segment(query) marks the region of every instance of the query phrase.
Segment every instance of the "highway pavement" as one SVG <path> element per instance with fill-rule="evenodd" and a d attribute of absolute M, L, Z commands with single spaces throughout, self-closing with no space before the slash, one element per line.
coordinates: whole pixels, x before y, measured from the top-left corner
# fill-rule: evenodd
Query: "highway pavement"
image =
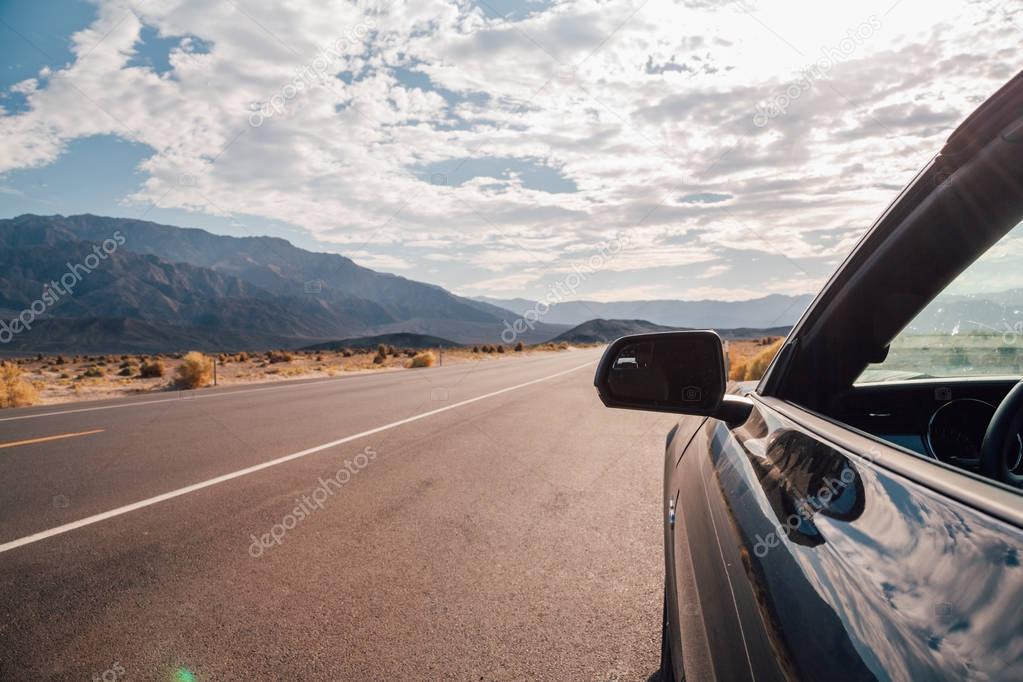
<path fill-rule="evenodd" d="M 436 368 L 183 392 L 0 412 L 0 680 L 645 680 L 658 668 L 663 574 L 660 496 L 663 443 L 673 417 L 603 409 L 591 384 L 599 350 L 574 350 Z"/>

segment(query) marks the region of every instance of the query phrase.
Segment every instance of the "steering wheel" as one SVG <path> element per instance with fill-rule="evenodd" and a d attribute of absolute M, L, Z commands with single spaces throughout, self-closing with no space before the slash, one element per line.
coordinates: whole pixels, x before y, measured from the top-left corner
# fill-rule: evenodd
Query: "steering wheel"
<path fill-rule="evenodd" d="M 1018 488 L 1023 488 L 1023 450 L 1021 450 L 1020 431 L 1023 426 L 1023 381 L 1019 381 L 1008 393 L 998 406 L 986 430 L 981 449 L 980 464 L 980 473 L 986 477 L 1003 482 Z"/>

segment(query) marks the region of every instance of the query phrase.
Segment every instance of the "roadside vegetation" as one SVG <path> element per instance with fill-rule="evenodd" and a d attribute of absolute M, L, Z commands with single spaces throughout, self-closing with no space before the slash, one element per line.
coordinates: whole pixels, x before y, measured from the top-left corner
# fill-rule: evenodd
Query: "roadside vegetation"
<path fill-rule="evenodd" d="M 139 378 L 159 378 L 164 376 L 166 369 L 163 360 L 159 358 L 147 359 L 142 362 L 139 369 Z"/>
<path fill-rule="evenodd" d="M 430 351 L 418 353 L 412 358 L 408 366 L 412 368 L 433 367 L 436 363 L 436 356 Z"/>
<path fill-rule="evenodd" d="M 38 392 L 32 384 L 24 378 L 24 370 L 16 364 L 11 362 L 4 362 L 0 367 L 0 408 L 6 408 L 28 406 L 36 403 L 38 399 Z"/>
<path fill-rule="evenodd" d="M 175 376 L 175 382 L 178 387 L 189 389 L 195 389 L 210 385 L 213 381 L 213 360 L 205 355 L 197 351 L 193 351 L 186 354 L 177 368 Z"/>
<path fill-rule="evenodd" d="M 750 341 L 733 341 L 729 343 L 729 379 L 735 381 L 755 381 L 761 378 L 782 345 L 784 339 L 779 337 L 765 337 Z"/>

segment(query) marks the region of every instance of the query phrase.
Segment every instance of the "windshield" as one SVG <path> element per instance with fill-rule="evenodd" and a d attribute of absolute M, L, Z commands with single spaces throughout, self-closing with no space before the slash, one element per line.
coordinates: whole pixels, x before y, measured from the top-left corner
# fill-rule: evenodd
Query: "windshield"
<path fill-rule="evenodd" d="M 1023 223 L 1020 223 L 968 268 L 948 287 L 918 314 L 910 324 L 892 341 L 888 355 L 883 362 L 870 365 L 860 376 L 859 383 L 915 379 L 984 376 L 1021 376 L 1021 347 L 1023 343 L 1023 247 Z"/>

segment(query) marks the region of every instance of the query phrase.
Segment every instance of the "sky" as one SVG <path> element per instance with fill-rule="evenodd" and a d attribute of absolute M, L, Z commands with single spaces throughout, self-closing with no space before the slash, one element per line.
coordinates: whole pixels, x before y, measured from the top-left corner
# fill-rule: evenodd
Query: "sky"
<path fill-rule="evenodd" d="M 236 0 L 108 0 L 56 2 L 0 2 L 0 215 L 89 213 L 143 219 L 237 236 L 273 234 L 308 249 L 341 253 L 368 267 L 440 285 L 467 296 L 543 298 L 565 281 L 579 282 L 569 298 L 601 300 L 745 298 L 815 292 L 882 211 L 937 151 L 958 123 L 1018 70 L 1023 54 L 1023 2 L 912 0 L 801 3 L 745 0 L 375 0 L 272 3 Z"/>

